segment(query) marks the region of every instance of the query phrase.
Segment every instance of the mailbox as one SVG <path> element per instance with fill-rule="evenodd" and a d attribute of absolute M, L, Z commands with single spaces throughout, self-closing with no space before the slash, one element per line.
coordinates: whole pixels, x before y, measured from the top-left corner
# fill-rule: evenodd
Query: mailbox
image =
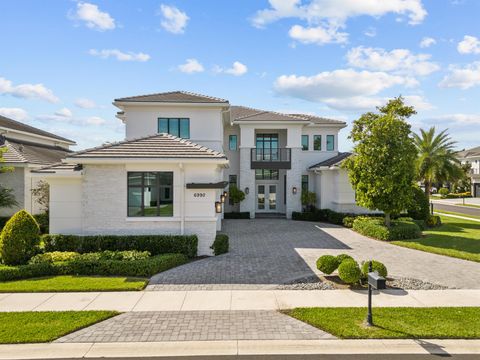
<path fill-rule="evenodd" d="M 369 272 L 368 275 L 368 284 L 370 285 L 374 288 L 378 290 L 381 290 L 386 288 L 386 279 L 382 277 L 376 272 Z"/>

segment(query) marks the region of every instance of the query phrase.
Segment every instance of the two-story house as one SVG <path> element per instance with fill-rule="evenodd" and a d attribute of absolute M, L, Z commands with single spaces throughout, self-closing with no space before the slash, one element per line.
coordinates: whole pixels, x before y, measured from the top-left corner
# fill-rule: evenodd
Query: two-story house
<path fill-rule="evenodd" d="M 113 104 L 120 109 L 116 116 L 124 122 L 126 129 L 125 141 L 107 144 L 68 155 L 63 163 L 40 170 L 38 174 L 47 177 L 51 186 L 50 227 L 52 233 L 93 234 L 148 234 L 152 233 L 197 234 L 199 238 L 199 254 L 211 254 L 210 246 L 221 225 L 222 213 L 234 211 L 250 212 L 251 219 L 265 213 L 273 213 L 290 219 L 293 211 L 301 211 L 301 189 L 308 189 L 316 193 L 318 207 L 358 213 L 363 210 L 355 205 L 354 194 L 345 171 L 337 165 L 350 154 L 338 152 L 338 132 L 347 125 L 341 121 L 300 114 L 286 114 L 230 105 L 227 100 L 179 91 L 115 99 Z M 239 204 L 231 204 L 228 199 L 221 205 L 222 194 L 233 184 L 245 193 L 245 199 Z"/>
<path fill-rule="evenodd" d="M 469 163 L 471 167 L 470 173 L 471 185 L 471 193 L 473 197 L 480 197 L 480 146 L 474 148 L 468 149 L 461 151 L 457 154 L 458 159 L 463 163 Z"/>

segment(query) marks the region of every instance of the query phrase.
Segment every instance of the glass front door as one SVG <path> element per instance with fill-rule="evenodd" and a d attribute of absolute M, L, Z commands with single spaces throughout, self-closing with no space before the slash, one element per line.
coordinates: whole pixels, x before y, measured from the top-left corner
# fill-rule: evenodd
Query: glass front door
<path fill-rule="evenodd" d="M 257 212 L 277 212 L 277 184 L 257 184 Z"/>

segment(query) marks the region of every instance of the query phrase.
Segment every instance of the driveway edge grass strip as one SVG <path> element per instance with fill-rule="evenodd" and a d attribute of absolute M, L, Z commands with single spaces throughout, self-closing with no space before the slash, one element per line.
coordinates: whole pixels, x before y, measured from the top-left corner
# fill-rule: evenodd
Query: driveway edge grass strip
<path fill-rule="evenodd" d="M 374 327 L 365 327 L 365 320 L 367 312 L 367 308 L 299 308 L 283 311 L 283 313 L 329 333 L 343 339 L 470 339 L 480 339 L 480 307 L 412 308 L 403 307 L 399 308 L 373 308 Z"/>

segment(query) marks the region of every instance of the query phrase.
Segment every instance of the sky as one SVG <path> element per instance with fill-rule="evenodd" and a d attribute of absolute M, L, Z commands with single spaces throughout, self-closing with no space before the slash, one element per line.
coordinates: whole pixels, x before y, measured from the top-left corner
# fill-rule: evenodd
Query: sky
<path fill-rule="evenodd" d="M 76 150 L 124 139 L 124 125 L 115 116 L 117 109 L 111 104 L 114 98 L 168 91 L 184 90 L 228 99 L 231 104 L 290 113 L 307 113 L 346 121 L 349 126 L 341 131 L 339 145 L 341 151 L 351 150 L 352 144 L 348 138 L 352 122 L 365 112 L 372 111 L 393 97 L 403 95 L 407 104 L 414 106 L 418 113 L 410 119 L 413 131 L 434 126 L 439 130 L 447 129 L 460 150 L 480 145 L 480 28 L 477 17 L 480 12 L 480 1 L 474 0 L 193 0 L 144 1 L 136 0 L 44 0 L 0 0 L 0 114 L 77 141 Z"/>

